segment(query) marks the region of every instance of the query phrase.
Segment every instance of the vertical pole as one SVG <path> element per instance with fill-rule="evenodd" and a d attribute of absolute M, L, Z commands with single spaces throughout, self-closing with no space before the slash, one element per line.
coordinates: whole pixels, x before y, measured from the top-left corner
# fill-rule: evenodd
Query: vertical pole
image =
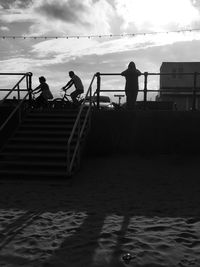
<path fill-rule="evenodd" d="M 193 97 L 192 110 L 195 111 L 196 109 L 196 92 L 197 78 L 197 72 L 194 72 L 194 76 L 193 87 Z"/>
<path fill-rule="evenodd" d="M 144 100 L 143 98 L 144 104 L 144 109 L 146 109 L 147 94 L 147 86 L 148 72 L 145 72 L 144 75 Z"/>
<path fill-rule="evenodd" d="M 67 175 L 70 175 L 70 146 L 71 145 L 67 146 Z"/>
<path fill-rule="evenodd" d="M 18 99 L 18 103 L 20 99 L 20 88 L 18 83 L 17 88 Z"/>
<path fill-rule="evenodd" d="M 97 91 L 96 89 L 97 95 L 97 109 L 99 109 L 100 105 L 99 107 L 100 97 L 100 93 L 101 79 L 99 71 L 97 74 L 96 72 L 97 80 Z"/>
<path fill-rule="evenodd" d="M 27 89 L 29 93 L 29 103 L 31 106 L 32 100 L 32 92 L 31 94 L 32 88 L 32 74 L 30 71 L 27 75 L 28 79 Z"/>
<path fill-rule="evenodd" d="M 90 86 L 89 95 L 90 102 L 89 105 L 90 105 L 89 108 L 89 120 L 88 118 L 89 122 L 88 120 L 89 127 L 90 129 L 91 123 L 91 115 L 92 101 L 92 85 Z"/>
<path fill-rule="evenodd" d="M 18 110 L 18 124 L 22 123 L 21 122 L 21 105 Z M 19 105 L 20 100 L 20 88 L 18 83 L 17 88 L 17 92 L 18 98 L 17 96 L 18 101 L 17 99 Z"/>
<path fill-rule="evenodd" d="M 81 119 L 79 119 L 78 124 L 78 145 L 77 143 L 78 147 L 78 151 L 77 155 L 78 159 L 77 158 L 78 162 L 78 169 L 80 166 L 80 130 L 81 126 L 80 123 Z"/>

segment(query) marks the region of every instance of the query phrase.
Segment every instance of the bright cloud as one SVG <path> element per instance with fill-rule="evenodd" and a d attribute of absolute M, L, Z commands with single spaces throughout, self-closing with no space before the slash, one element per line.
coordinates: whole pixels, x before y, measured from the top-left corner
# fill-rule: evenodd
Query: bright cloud
<path fill-rule="evenodd" d="M 169 29 L 173 27 L 183 27 L 192 25 L 195 21 L 199 21 L 199 13 L 197 9 L 193 6 L 190 0 L 128 0 L 124 1 L 120 0 L 115 0 L 117 13 L 123 18 L 124 22 L 122 26 L 124 30 L 130 30 L 134 26 L 138 30 L 151 30 L 155 31 L 158 30 Z"/>
<path fill-rule="evenodd" d="M 9 31 L 9 28 L 5 26 L 0 26 L 0 30 L 2 31 L 6 31 L 4 32 Z"/>
<path fill-rule="evenodd" d="M 93 34 L 101 32 L 105 34 L 111 31 L 110 27 L 109 22 L 110 17 L 113 16 L 113 8 L 108 4 L 106 0 L 98 1 L 94 3 L 90 0 L 51 0 L 46 1 L 44 0 L 40 1 L 36 0 L 32 7 L 32 11 L 38 18 L 39 23 L 35 23 L 31 28 L 31 32 L 35 34 L 40 33 L 56 32 L 64 35 L 69 34 Z"/>
<path fill-rule="evenodd" d="M 32 35 L 59 34 L 63 35 L 72 34 L 98 34 L 100 31 L 102 34 L 111 33 L 110 21 L 114 15 L 113 7 L 105 0 L 93 2 L 93 0 L 35 0 L 31 2 L 27 6 L 23 8 L 19 8 L 19 3 L 14 5 L 14 4 L 8 9 L 2 10 L 1 15 L 1 20 L 8 23 L 26 21 L 32 21 L 32 23 L 27 30 L 26 35 Z"/>
<path fill-rule="evenodd" d="M 125 37 L 118 39 L 109 39 L 100 43 L 98 39 L 90 39 L 86 38 L 78 39 L 63 39 L 49 40 L 41 42 L 33 46 L 32 54 L 33 52 L 37 57 L 42 58 L 52 57 L 53 55 L 58 58 L 60 63 L 65 61 L 71 60 L 71 58 L 75 58 L 90 55 L 98 55 L 111 54 L 123 52 L 128 51 L 133 51 L 137 50 L 146 49 L 150 47 L 167 45 L 172 44 L 176 42 L 184 42 L 189 41 L 200 40 L 200 32 L 199 31 L 195 32 L 173 33 L 138 35 L 131 37 Z"/>

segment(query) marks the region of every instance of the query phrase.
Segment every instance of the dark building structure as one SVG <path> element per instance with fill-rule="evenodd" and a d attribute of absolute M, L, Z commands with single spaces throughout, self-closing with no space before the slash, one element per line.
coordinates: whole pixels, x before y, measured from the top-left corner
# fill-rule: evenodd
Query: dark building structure
<path fill-rule="evenodd" d="M 156 99 L 158 101 L 172 101 L 175 103 L 178 110 L 189 110 L 195 107 L 195 109 L 200 109 L 200 62 L 163 62 L 160 69 L 160 92 Z M 196 95 L 194 104 L 194 87 L 195 89 L 195 95 Z M 194 76 L 196 72 L 196 77 Z"/>

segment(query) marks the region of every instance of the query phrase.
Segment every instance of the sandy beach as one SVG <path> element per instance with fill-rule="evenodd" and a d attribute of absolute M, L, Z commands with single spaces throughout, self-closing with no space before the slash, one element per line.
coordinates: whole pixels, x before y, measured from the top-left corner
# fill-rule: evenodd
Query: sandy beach
<path fill-rule="evenodd" d="M 158 266 L 176 266 L 181 267 L 200 266 L 200 194 L 199 167 L 200 157 L 175 155 L 167 156 L 134 156 L 110 155 L 106 157 L 97 157 L 85 159 L 82 165 L 82 171 L 69 180 L 63 181 L 29 181 L 27 176 L 27 181 L 6 181 L 1 178 L 0 185 L 0 266 L 13 267 L 23 266 L 38 267 L 46 266 L 71 267 L 104 267 L 139 266 L 143 267 Z M 129 253 L 132 259 L 128 263 L 122 259 Z"/>

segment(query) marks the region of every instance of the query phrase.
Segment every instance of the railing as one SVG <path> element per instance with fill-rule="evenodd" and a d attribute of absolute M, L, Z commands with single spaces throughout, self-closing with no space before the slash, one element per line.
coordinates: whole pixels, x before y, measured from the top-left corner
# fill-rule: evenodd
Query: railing
<path fill-rule="evenodd" d="M 0 132 L 3 130 L 13 116 L 17 113 L 18 113 L 18 125 L 21 121 L 22 115 L 22 107 L 25 102 L 25 101 L 28 97 L 30 102 L 31 101 L 32 81 L 32 73 L 28 72 L 30 73 L 0 73 L 1 77 L 2 75 L 9 76 L 13 75 L 18 76 L 22 76 L 18 82 L 14 85 L 12 89 L 0 89 L 0 91 L 8 91 L 8 92 L 5 97 L 1 100 L 0 105 L 1 106 L 5 103 L 8 98 L 13 92 L 17 92 L 17 99 L 16 97 L 17 104 L 15 108 L 14 108 L 6 119 L 4 123 L 0 126 Z M 20 86 L 23 81 L 25 81 L 26 85 L 26 88 L 21 89 Z M 21 92 L 26 92 L 25 96 L 21 99 Z"/>
<path fill-rule="evenodd" d="M 14 85 L 12 89 L 0 89 L 0 91 L 8 91 L 8 94 L 1 100 L 1 104 L 3 104 L 8 97 L 14 92 L 17 91 L 17 98 L 19 101 L 21 97 L 20 92 L 26 91 L 31 92 L 32 84 L 32 73 L 28 72 L 29 73 L 0 73 L 0 76 L 22 76 L 18 82 Z M 26 88 L 22 89 L 20 88 L 20 84 L 25 80 L 26 82 Z M 31 98 L 31 94 L 30 92 L 30 96 Z"/>
<path fill-rule="evenodd" d="M 87 122 L 90 122 L 91 116 L 91 107 L 93 103 L 93 96 L 96 95 L 97 102 L 96 106 L 98 110 L 100 106 L 100 92 L 124 92 L 124 89 L 118 90 L 109 90 L 101 89 L 101 76 L 111 76 L 109 75 L 121 76 L 121 73 L 101 73 L 99 72 L 94 75 L 92 79 L 85 97 L 78 114 L 75 122 L 70 136 L 68 140 L 67 147 L 67 171 L 68 175 L 71 175 L 73 167 L 76 157 L 78 158 L 78 165 L 80 162 L 80 142 L 84 132 L 86 128 Z M 158 90 L 148 89 L 148 76 L 159 75 L 172 75 L 175 73 L 151 73 L 145 72 L 145 73 L 140 74 L 144 76 L 144 89 L 140 89 L 139 92 L 143 92 L 144 108 L 147 101 L 147 94 L 150 92 L 158 93 L 159 92 L 174 92 L 174 89 L 169 89 L 165 90 L 165 89 Z M 200 73 L 195 72 L 193 73 L 176 73 L 176 75 L 193 75 L 193 89 L 192 93 L 193 99 L 193 105 L 192 109 L 195 110 L 196 108 L 196 93 L 200 87 L 197 87 L 197 77 Z M 86 100 L 89 99 L 89 105 L 83 121 L 81 124 L 81 116 L 82 116 Z M 75 139 L 77 140 L 73 151 L 71 151 L 72 145 L 72 141 L 76 133 L 79 136 Z M 92 86 L 94 81 L 96 77 L 97 83 L 97 87 L 92 96 Z"/>
<path fill-rule="evenodd" d="M 73 166 L 75 161 L 76 157 L 78 158 L 78 164 L 80 164 L 80 145 L 81 139 L 86 129 L 87 123 L 89 123 L 89 128 L 90 126 L 91 116 L 92 96 L 92 86 L 94 81 L 97 76 L 96 74 L 95 74 L 92 79 L 87 92 L 81 106 L 75 122 L 70 136 L 68 140 L 67 147 L 67 174 L 70 176 L 72 173 Z M 82 117 L 81 117 L 83 113 L 85 105 L 87 99 L 89 99 L 89 105 L 85 115 L 84 113 L 84 118 L 83 122 L 81 121 Z M 77 140 L 73 151 L 71 151 L 72 145 L 72 141 L 75 134 L 78 134 L 78 137 L 75 139 Z"/>
<path fill-rule="evenodd" d="M 192 110 L 196 110 L 196 105 L 197 93 L 200 93 L 200 88 L 197 84 L 197 79 L 200 74 L 200 73 L 196 72 L 184 73 L 183 72 L 177 73 L 151 73 L 145 72 L 140 75 L 144 77 L 144 88 L 137 91 L 139 92 L 143 92 L 143 96 L 144 108 L 145 108 L 147 101 L 147 97 L 148 93 L 160 93 L 170 93 L 176 92 L 180 94 L 181 92 L 190 94 L 191 92 L 192 96 Z M 171 75 L 188 76 L 193 76 L 193 80 L 192 91 L 183 91 L 179 88 L 178 87 L 176 91 L 174 88 L 160 89 L 148 89 L 148 77 L 151 76 L 165 76 L 167 75 Z M 100 106 L 100 92 L 125 92 L 125 90 L 124 89 L 118 90 L 111 90 L 101 89 L 101 76 L 121 76 L 121 73 L 100 73 L 99 71 L 96 75 L 97 77 L 97 88 L 96 92 L 97 98 L 97 108 L 101 107 Z"/>

